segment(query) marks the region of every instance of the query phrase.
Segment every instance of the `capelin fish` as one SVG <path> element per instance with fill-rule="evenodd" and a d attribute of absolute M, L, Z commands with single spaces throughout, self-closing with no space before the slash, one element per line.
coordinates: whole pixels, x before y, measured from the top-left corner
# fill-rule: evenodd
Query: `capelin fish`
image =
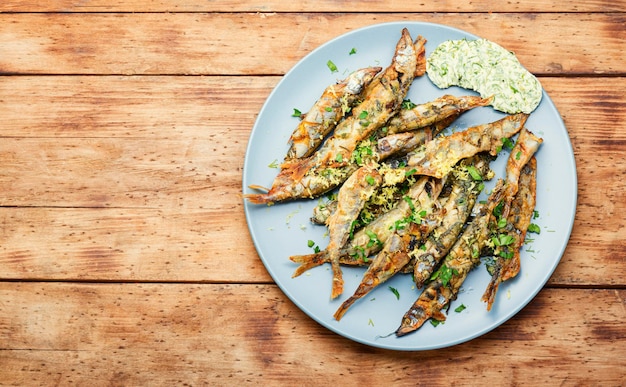
<path fill-rule="evenodd" d="M 323 140 L 336 126 L 340 120 L 360 99 L 365 88 L 383 68 L 380 67 L 368 67 L 353 72 L 346 78 L 336 84 L 327 87 L 308 112 L 302 116 L 302 120 L 289 138 L 290 145 L 285 160 L 298 159 L 309 156 L 319 147 Z"/>
<path fill-rule="evenodd" d="M 331 298 L 334 299 L 342 293 L 343 289 L 343 282 L 342 273 L 339 260 L 341 254 L 340 250 L 348 239 L 353 221 L 355 220 L 367 200 L 374 194 L 382 179 L 374 166 L 370 166 L 361 168 L 348 178 L 338 193 L 337 209 L 328 220 L 329 240 L 327 251 L 333 274 Z"/>
<path fill-rule="evenodd" d="M 377 140 L 375 145 L 372 146 L 370 140 L 363 141 L 357 148 L 353 154 L 348 165 L 342 168 L 350 168 L 355 170 L 364 163 L 383 161 L 391 157 L 402 157 L 413 150 L 431 140 L 442 132 L 457 116 L 452 116 L 444 120 L 425 128 L 409 132 L 393 134 L 381 138 Z M 314 207 L 311 222 L 315 224 L 326 224 L 327 219 L 336 210 L 336 200 L 331 200 L 321 203 Z M 384 213 L 373 210 L 371 215 L 375 218 Z M 367 210 L 372 210 L 372 206 L 366 205 Z M 383 211 L 382 205 L 379 209 Z"/>
<path fill-rule="evenodd" d="M 491 309 L 500 283 L 517 275 L 520 267 L 519 250 L 524 242 L 526 231 L 530 222 L 534 208 L 535 202 L 536 180 L 536 163 L 534 156 L 543 141 L 525 128 L 520 134 L 514 147 L 507 161 L 506 172 L 505 191 L 503 199 L 494 215 L 497 221 L 493 231 L 492 241 L 496 261 L 493 266 L 494 272 L 482 299 L 487 305 L 487 310 Z M 531 162 L 530 171 L 525 166 Z M 523 169 L 527 172 L 522 174 Z"/>
<path fill-rule="evenodd" d="M 405 195 L 408 199 L 401 200 L 396 207 L 380 216 L 362 228 L 356 231 L 353 236 L 343 247 L 340 252 L 339 260 L 342 265 L 355 266 L 368 266 L 371 262 L 370 256 L 380 251 L 383 245 L 398 223 L 409 216 L 411 208 L 409 203 L 419 201 L 421 197 L 429 196 L 435 200 L 439 195 L 443 186 L 443 180 L 430 177 L 420 177 L 410 188 Z M 304 255 L 294 255 L 289 257 L 292 262 L 301 263 L 295 271 L 292 277 L 296 277 L 314 267 L 330 262 L 328 250 L 325 249 L 317 253 Z"/>
<path fill-rule="evenodd" d="M 474 108 L 490 105 L 494 97 L 487 98 L 483 98 L 476 96 L 464 96 L 458 97 L 450 95 L 445 95 L 432 101 L 416 105 L 410 109 L 401 109 L 396 116 L 392 117 L 386 126 L 389 134 L 405 132 L 429 126 L 446 119 L 450 117 L 457 117 L 463 113 Z"/>
<path fill-rule="evenodd" d="M 334 318 L 339 321 L 348 309 L 359 299 L 367 294 L 380 284 L 384 282 L 403 269 L 410 259 L 409 252 L 421 239 L 423 235 L 427 234 L 435 227 L 435 223 L 421 220 L 433 215 L 438 209 L 437 198 L 424 189 L 415 202 L 407 196 L 402 199 L 409 207 L 408 215 L 394 224 L 393 231 L 386 239 L 384 243 L 380 241 L 377 235 L 369 235 L 371 239 L 382 245 L 382 249 L 371 262 L 354 294 L 345 301 L 334 314 Z"/>
<path fill-rule="evenodd" d="M 487 311 L 491 310 L 493 304 L 500 284 L 505 281 L 516 276 L 519 272 L 520 268 L 520 250 L 523 245 L 528 227 L 530 225 L 536 200 L 536 159 L 533 157 L 524 167 L 520 175 L 519 184 L 519 189 L 511 204 L 511 209 L 507 220 L 507 224 L 504 228 L 500 230 L 496 236 L 500 240 L 506 240 L 507 246 L 499 246 L 502 250 L 492 267 L 493 271 L 492 277 L 481 299 L 483 301 L 487 303 Z M 507 236 L 502 238 L 503 234 Z"/>
<path fill-rule="evenodd" d="M 414 78 L 425 73 L 425 40 L 420 35 L 414 44 L 406 27 L 397 45 L 391 65 L 384 70 L 365 88 L 363 101 L 352 109 L 352 115 L 348 116 L 337 125 L 334 132 L 315 153 L 309 157 L 285 163 L 268 192 L 244 195 L 252 204 L 268 204 L 301 198 L 315 198 L 340 185 L 355 170 L 339 170 L 342 166 L 346 165 L 358 143 L 384 125 L 399 109 Z M 254 184 L 251 188 L 256 189 L 262 188 Z"/>
<path fill-rule="evenodd" d="M 518 189 L 518 183 L 520 174 L 523 167 L 538 150 L 544 139 L 538 137 L 528 130 L 525 127 L 520 133 L 514 147 L 511 151 L 509 158 L 507 159 L 505 188 L 506 192 L 501 217 L 507 218 L 511 202 L 516 194 Z"/>
<path fill-rule="evenodd" d="M 493 210 L 501 200 L 504 192 L 503 185 L 503 180 L 499 180 L 486 203 L 463 231 L 444 259 L 441 266 L 433 276 L 433 280 L 427 284 L 425 288 L 413 305 L 404 315 L 400 326 L 396 331 L 396 336 L 403 336 L 416 330 L 422 326 L 424 322 L 431 318 L 441 321 L 445 321 L 446 317 L 442 311 L 450 301 L 456 299 L 460 288 L 470 271 L 480 263 L 480 252 L 484 247 L 489 237 L 490 232 L 489 223 L 492 217 Z"/>
<path fill-rule="evenodd" d="M 490 172 L 489 165 L 490 157 L 484 154 L 480 154 L 472 158 L 463 160 L 454 170 L 455 177 L 449 199 L 443 207 L 439 224 L 428 236 L 423 245 L 410 252 L 413 264 L 413 276 L 417 288 L 422 288 L 430 278 L 439 263 L 455 243 L 474 207 L 477 198 L 483 187 L 483 181 L 488 180 Z"/>
<path fill-rule="evenodd" d="M 411 173 L 432 176 L 440 178 L 449 172 L 454 165 L 460 160 L 474 155 L 480 152 L 488 152 L 495 157 L 502 146 L 502 140 L 513 136 L 521 130 L 528 117 L 526 113 L 513 114 L 491 123 L 471 127 L 463 131 L 456 132 L 444 137 L 440 137 L 427 143 L 421 148 L 409 153 L 405 174 Z"/>
<path fill-rule="evenodd" d="M 410 152 L 404 157 L 408 160 L 405 167 L 395 167 L 390 163 L 382 163 L 378 169 L 383 178 L 383 185 L 390 186 L 401 184 L 410 176 L 417 175 L 423 175 L 441 178 L 449 173 L 454 166 L 461 160 L 475 155 L 481 152 L 487 152 L 494 156 L 501 150 L 503 140 L 512 137 L 520 131 L 528 118 L 527 114 L 520 113 L 515 115 L 510 115 L 491 123 L 476 126 L 442 137 L 437 137 L 420 148 Z"/>

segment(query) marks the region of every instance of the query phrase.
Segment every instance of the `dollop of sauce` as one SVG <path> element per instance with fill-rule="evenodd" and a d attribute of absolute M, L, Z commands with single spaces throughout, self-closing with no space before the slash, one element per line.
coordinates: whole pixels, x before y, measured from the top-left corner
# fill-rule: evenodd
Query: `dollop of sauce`
<path fill-rule="evenodd" d="M 478 92 L 483 98 L 494 97 L 492 104 L 493 108 L 508 113 L 530 113 L 541 103 L 542 93 L 542 87 L 538 79 L 522 66 L 514 54 L 495 43 L 485 39 L 472 40 L 462 39 L 445 41 L 438 46 L 427 59 L 427 73 L 430 80 L 438 87 L 442 89 L 452 86 L 458 86 Z"/>

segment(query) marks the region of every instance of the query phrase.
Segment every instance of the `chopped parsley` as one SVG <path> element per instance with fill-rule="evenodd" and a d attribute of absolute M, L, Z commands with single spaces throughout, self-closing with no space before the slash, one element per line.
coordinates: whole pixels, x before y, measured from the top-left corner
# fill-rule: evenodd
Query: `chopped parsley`
<path fill-rule="evenodd" d="M 405 172 L 405 176 L 408 177 L 416 173 L 417 171 L 416 169 L 412 169 L 410 170 Z"/>
<path fill-rule="evenodd" d="M 332 72 L 337 72 L 338 70 L 337 66 L 334 64 L 332 60 L 328 60 L 327 62 L 327 66 L 330 70 Z"/>
<path fill-rule="evenodd" d="M 369 238 L 367 245 L 368 248 L 373 246 L 375 245 L 382 246 L 383 244 L 374 232 L 370 230 L 365 230 L 366 234 Z"/>
<path fill-rule="evenodd" d="M 469 174 L 474 181 L 481 181 L 484 179 L 483 178 L 480 172 L 475 166 L 469 165 L 467 166 L 467 170 Z"/>
<path fill-rule="evenodd" d="M 435 273 L 433 273 L 430 279 L 432 280 L 439 279 L 444 287 L 448 286 L 449 283 L 452 278 L 453 275 L 457 275 L 459 274 L 457 270 L 456 269 L 450 268 L 444 263 Z"/>
<path fill-rule="evenodd" d="M 395 295 L 398 300 L 400 299 L 400 295 L 397 289 L 390 286 L 388 287 L 391 292 Z"/>
<path fill-rule="evenodd" d="M 373 156 L 373 150 L 369 141 L 364 141 L 360 144 L 359 144 L 353 152 L 351 157 L 351 161 L 355 162 L 357 165 L 361 166 L 369 159 Z"/>
<path fill-rule="evenodd" d="M 460 305 L 456 308 L 453 310 L 457 313 L 459 313 L 466 309 L 466 306 L 463 304 Z"/>
<path fill-rule="evenodd" d="M 319 253 L 321 251 L 319 246 L 312 240 L 309 240 L 307 241 L 307 245 L 309 248 L 313 248 L 315 253 Z"/>
<path fill-rule="evenodd" d="M 293 112 L 292 117 L 300 117 L 302 116 L 302 112 L 299 110 L 295 108 L 293 108 Z"/>
<path fill-rule="evenodd" d="M 349 54 L 349 55 L 353 55 L 357 53 L 357 49 L 353 47 L 350 51 Z"/>
<path fill-rule="evenodd" d="M 515 240 L 516 239 L 512 236 L 507 234 L 499 234 L 492 237 L 492 241 L 494 245 L 498 247 L 511 245 Z"/>
<path fill-rule="evenodd" d="M 278 162 L 275 158 L 275 160 L 271 162 L 268 166 L 270 168 L 279 168 Z"/>
<path fill-rule="evenodd" d="M 539 226 L 537 224 L 533 223 L 531 223 L 528 227 L 528 232 L 539 234 L 540 234 L 541 230 Z"/>
<path fill-rule="evenodd" d="M 401 105 L 401 109 L 410 110 L 418 106 L 409 99 L 404 99 Z"/>
<path fill-rule="evenodd" d="M 431 318 L 430 320 L 429 320 L 432 326 L 436 327 L 444 322 Z"/>

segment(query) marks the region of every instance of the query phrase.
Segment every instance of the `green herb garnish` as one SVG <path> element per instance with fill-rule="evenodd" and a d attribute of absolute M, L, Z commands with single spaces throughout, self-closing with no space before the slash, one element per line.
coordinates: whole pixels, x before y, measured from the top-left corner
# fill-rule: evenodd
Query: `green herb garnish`
<path fill-rule="evenodd" d="M 475 166 L 469 165 L 468 167 L 467 165 L 467 170 L 472 179 L 476 181 L 481 181 L 483 180 L 482 176 L 480 172 Z"/>
<path fill-rule="evenodd" d="M 400 298 L 400 295 L 397 289 L 390 286 L 388 287 L 396 297 L 399 301 Z"/>
<path fill-rule="evenodd" d="M 412 109 L 417 106 L 417 105 L 410 101 L 412 100 L 409 99 L 404 99 L 401 105 L 401 109 L 409 110 Z"/>
<path fill-rule="evenodd" d="M 327 61 L 327 66 L 330 70 L 332 72 L 337 72 L 338 70 L 336 65 L 330 60 Z"/>
<path fill-rule="evenodd" d="M 541 230 L 539 226 L 537 224 L 531 223 L 528 227 L 528 232 L 539 234 L 540 234 Z"/>

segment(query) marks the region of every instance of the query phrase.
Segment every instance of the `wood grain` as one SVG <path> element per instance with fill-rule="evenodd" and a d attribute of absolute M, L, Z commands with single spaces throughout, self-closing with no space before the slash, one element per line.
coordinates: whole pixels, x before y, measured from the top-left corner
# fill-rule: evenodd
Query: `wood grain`
<path fill-rule="evenodd" d="M 619 340 L 626 335 L 624 302 L 626 292 L 613 290 L 579 290 L 545 289 L 517 316 L 485 336 L 453 348 L 421 352 L 399 352 L 368 348 L 330 332 L 303 314 L 274 285 L 99 284 L 0 283 L 0 297 L 3 301 L 0 313 L 0 357 L 4 383 L 21 385 L 43 380 L 61 384 L 82 384 L 169 385 L 180 383 L 232 385 L 262 378 L 269 385 L 288 383 L 306 384 L 313 379 L 318 383 L 332 383 L 338 376 L 360 385 L 402 384 L 449 385 L 451 380 L 464 385 L 486 381 L 499 385 L 541 384 L 585 385 L 590 384 L 619 385 L 626 382 L 626 349 Z M 582 304 L 595 305 L 602 299 L 603 309 L 575 307 Z M 450 363 L 447 372 L 442 372 L 442 364 Z M 241 313 L 233 313 L 233 304 L 237 304 Z M 492 362 L 499 358 L 508 358 L 507 362 Z"/>
<path fill-rule="evenodd" d="M 626 64 L 626 1 L 590 0 L 564 3 L 533 0 L 522 2 L 360 1 L 122 0 L 10 0 L 0 2 L 0 269 L 0 385 L 231 385 L 261 383 L 270 385 L 340 384 L 345 385 L 485 385 L 626 385 L 626 282 L 625 192 L 626 188 Z M 568 248 L 547 285 L 527 307 L 494 331 L 456 347 L 422 352 L 397 352 L 367 347 L 334 334 L 305 315 L 276 287 L 257 255 L 247 229 L 240 193 L 243 159 L 254 120 L 273 87 L 289 69 L 312 50 L 347 31 L 387 21 L 425 21 L 453 26 L 495 41 L 512 50 L 541 81 L 563 117 L 574 149 L 579 187 L 577 215 Z"/>
<path fill-rule="evenodd" d="M 241 200 L 241 174 L 248 137 L 256 114 L 279 77 L 133 77 L 29 76 L 4 78 L 0 85 L 0 109 L 6 112 L 1 130 L 0 155 L 4 163 L 0 173 L 0 183 L 5 189 L 0 199 L 0 216 L 4 227 L 0 239 L 2 278 L 173 281 L 183 279 L 194 281 L 269 281 L 248 236 L 242 241 L 223 237 L 248 235 Z M 621 194 L 626 188 L 625 136 L 621 128 L 626 112 L 618 107 L 626 98 L 626 78 L 541 78 L 564 119 L 575 151 L 579 182 L 577 215 L 569 246 L 549 284 L 553 285 L 624 286 L 626 238 L 623 216 L 626 206 Z M 233 256 L 239 257 L 242 270 L 232 270 L 229 264 Z"/>
<path fill-rule="evenodd" d="M 226 75 L 283 74 L 308 53 L 322 44 L 348 31 L 374 24 L 393 21 L 421 21 L 450 25 L 481 36 L 485 36 L 513 51 L 530 71 L 537 74 L 624 74 L 623 53 L 626 49 L 625 16 L 620 13 L 561 13 L 505 14 L 471 13 L 455 14 L 443 13 L 325 14 L 291 13 L 262 14 L 238 13 L 212 14 L 199 13 L 81 14 L 50 13 L 26 14 L 0 14 L 0 39 L 5 43 L 0 48 L 0 74 L 183 74 Z"/>
<path fill-rule="evenodd" d="M 209 1 L 197 0 L 181 2 L 170 0 L 153 0 L 147 3 L 142 0 L 127 0 L 114 2 L 103 0 L 51 0 L 43 3 L 31 0 L 8 0 L 0 3 L 0 12 L 16 11 L 21 12 L 317 12 L 467 12 L 619 12 L 626 9 L 626 3 L 622 0 L 613 1 L 601 0 L 588 0 L 572 2 L 549 2 L 538 0 L 519 2 L 496 2 L 485 0 L 466 2 L 444 2 L 433 0 L 416 3 L 403 0 L 388 0 L 384 2 L 368 0 L 354 1 L 320 0 L 294 1 L 268 0 L 264 1 L 228 0 L 219 0 Z"/>

